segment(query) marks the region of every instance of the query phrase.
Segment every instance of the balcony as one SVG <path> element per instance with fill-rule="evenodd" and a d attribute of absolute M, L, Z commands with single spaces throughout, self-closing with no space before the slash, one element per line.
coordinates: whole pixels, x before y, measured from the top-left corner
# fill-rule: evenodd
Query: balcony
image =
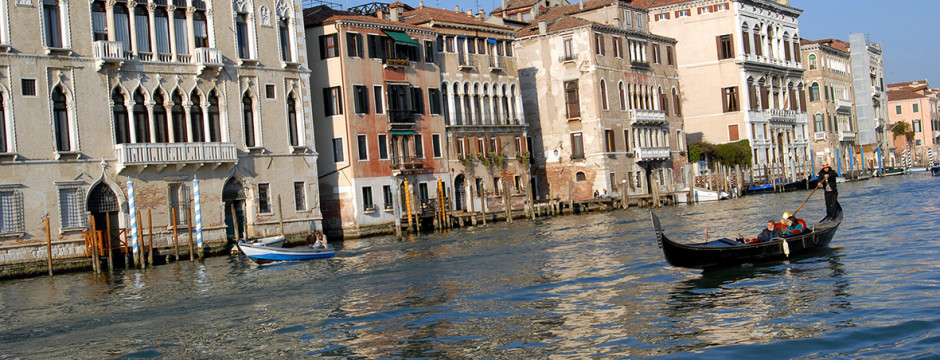
<path fill-rule="evenodd" d="M 631 109 L 629 112 L 629 116 L 631 125 L 664 125 L 666 122 L 666 116 L 664 111 L 658 110 Z"/>
<path fill-rule="evenodd" d="M 635 61 L 631 61 L 631 66 L 635 68 L 642 69 L 651 69 L 651 64 L 647 61 L 639 61 L 633 60 Z"/>
<path fill-rule="evenodd" d="M 117 66 L 121 66 L 125 60 L 125 50 L 122 42 L 116 41 L 103 41 L 99 40 L 94 42 L 93 47 L 93 56 L 96 60 L 96 62 L 99 72 L 105 64 L 116 64 Z"/>
<path fill-rule="evenodd" d="M 842 114 L 851 114 L 852 104 L 852 102 L 848 100 L 838 99 L 836 101 L 836 109 L 837 113 Z"/>
<path fill-rule="evenodd" d="M 400 59 L 396 58 L 387 58 L 383 60 L 383 64 L 385 68 L 402 68 L 407 67 L 411 65 L 411 61 L 409 59 L 405 58 Z"/>
<path fill-rule="evenodd" d="M 817 141 L 821 141 L 826 140 L 827 136 L 826 132 L 819 131 L 821 132 L 814 132 L 814 140 Z"/>
<path fill-rule="evenodd" d="M 774 122 L 795 123 L 797 122 L 798 112 L 794 110 L 776 109 L 768 109 L 764 111 L 768 114 L 769 121 Z"/>
<path fill-rule="evenodd" d="M 493 57 L 488 57 L 489 69 L 491 72 L 504 71 L 507 69 L 506 63 L 506 59 L 499 57 Z"/>
<path fill-rule="evenodd" d="M 558 61 L 561 63 L 569 62 L 573 62 L 577 59 L 576 55 L 572 54 L 568 54 L 568 55 L 559 56 Z"/>
<path fill-rule="evenodd" d="M 635 149 L 635 156 L 634 154 L 635 161 L 646 161 L 669 160 L 670 155 L 669 147 L 639 147 Z"/>
<path fill-rule="evenodd" d="M 458 58 L 458 68 L 461 70 L 470 70 L 476 67 L 476 60 L 469 57 L 469 56 L 465 54 L 463 55 L 459 55 Z"/>
<path fill-rule="evenodd" d="M 753 146 L 757 146 L 766 147 L 771 145 L 771 141 L 768 139 L 763 138 L 763 135 L 752 140 L 751 142 Z"/>
<path fill-rule="evenodd" d="M 882 92 L 880 87 L 876 86 L 871 86 L 872 96 L 875 98 L 879 98 L 882 96 Z"/>
<path fill-rule="evenodd" d="M 219 69 L 223 64 L 223 59 L 220 48 L 202 48 L 196 48 L 195 53 L 192 59 L 193 63 L 199 65 L 198 72 L 200 75 L 207 69 Z"/>
<path fill-rule="evenodd" d="M 856 138 L 856 135 L 854 131 L 839 131 L 839 141 L 853 142 Z"/>
<path fill-rule="evenodd" d="M 200 165 L 212 165 L 216 167 L 222 164 L 234 165 L 237 161 L 237 153 L 234 143 L 220 142 L 204 142 L 200 143 L 151 143 L 119 144 L 115 145 L 115 149 L 118 166 L 118 172 L 127 167 L 139 167 L 139 172 L 149 166 L 155 166 L 161 169 L 173 165 L 179 169 L 190 164 Z"/>
<path fill-rule="evenodd" d="M 402 173 L 414 173 L 421 172 L 424 168 L 423 159 L 417 157 L 412 155 L 404 155 L 400 156 L 395 156 L 391 157 L 391 169 L 399 171 Z"/>

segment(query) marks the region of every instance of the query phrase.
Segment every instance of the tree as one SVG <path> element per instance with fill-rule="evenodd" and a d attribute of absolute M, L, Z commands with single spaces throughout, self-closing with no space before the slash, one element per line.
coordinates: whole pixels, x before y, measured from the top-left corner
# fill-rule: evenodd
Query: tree
<path fill-rule="evenodd" d="M 689 157 L 691 162 L 697 162 L 703 158 L 709 162 L 717 162 L 728 166 L 740 165 L 744 167 L 750 166 L 752 154 L 748 140 L 742 140 L 737 142 L 722 144 L 713 144 L 706 142 L 689 144 Z"/>

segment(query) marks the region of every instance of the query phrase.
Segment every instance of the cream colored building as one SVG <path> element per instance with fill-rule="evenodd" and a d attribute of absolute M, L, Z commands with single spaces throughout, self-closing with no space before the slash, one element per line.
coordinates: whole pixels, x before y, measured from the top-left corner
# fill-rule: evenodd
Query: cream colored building
<path fill-rule="evenodd" d="M 825 163 L 830 163 L 838 171 L 848 171 L 863 170 L 863 164 L 854 156 L 860 154 L 856 143 L 857 123 L 854 108 L 854 92 L 849 49 L 849 43 L 834 39 L 811 41 L 803 39 L 801 43 L 802 63 L 805 69 L 804 80 L 808 87 L 808 99 L 807 113 L 810 119 L 811 147 L 816 168 Z"/>
<path fill-rule="evenodd" d="M 502 211 L 508 205 L 521 210 L 527 199 L 527 190 L 530 186 L 528 169 L 531 164 L 528 147 L 526 122 L 523 116 L 517 63 L 513 48 L 514 29 L 485 22 L 478 16 L 422 6 L 403 14 L 402 18 L 406 23 L 432 28 L 439 33 L 436 45 L 441 74 L 444 117 L 446 128 L 448 164 L 455 188 L 451 201 L 453 210 L 478 211 Z"/>
<path fill-rule="evenodd" d="M 802 10 L 789 6 L 788 0 L 735 0 L 727 1 L 705 0 L 642 0 L 637 2 L 649 9 L 651 32 L 677 39 L 677 60 L 684 98 L 686 128 L 690 138 L 696 137 L 711 143 L 724 143 L 746 140 L 750 143 L 755 174 L 765 174 L 764 170 L 773 167 L 777 176 L 793 177 L 810 172 L 808 119 L 806 113 L 805 90 L 800 50 L 798 18 Z"/>
<path fill-rule="evenodd" d="M 142 211 L 141 226 L 144 232 L 152 226 L 154 247 L 172 247 L 172 225 L 177 222 L 183 242 L 190 223 L 185 212 L 193 207 L 193 178 L 199 179 L 203 239 L 206 245 L 220 245 L 235 234 L 236 224 L 242 237 L 281 233 L 302 234 L 321 228 L 317 174 L 300 0 L 246 0 L 226 1 L 170 0 L 143 2 L 115 1 L 18 0 L 0 2 L 0 91 L 3 147 L 0 156 L 0 265 L 45 259 L 44 217 L 49 217 L 54 258 L 86 256 L 84 235 L 93 218 L 98 231 L 110 226 L 113 247 L 129 232 L 128 181 L 134 181 L 136 209 Z"/>
<path fill-rule="evenodd" d="M 672 189 L 681 178 L 680 168 L 687 164 L 683 118 L 686 105 L 681 97 L 675 57 L 675 40 L 650 31 L 647 11 L 626 1 L 595 0 L 552 8 L 536 20 L 537 26 L 527 27 L 517 33 L 516 44 L 525 113 L 533 143 L 541 194 L 563 199 L 588 199 L 597 194 L 648 194 L 651 190 L 650 181 L 658 181 L 660 191 Z"/>

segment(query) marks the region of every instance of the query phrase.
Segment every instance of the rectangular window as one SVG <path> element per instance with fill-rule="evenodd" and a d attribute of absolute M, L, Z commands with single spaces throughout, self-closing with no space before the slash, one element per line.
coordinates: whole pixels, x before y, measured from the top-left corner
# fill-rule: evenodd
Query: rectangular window
<path fill-rule="evenodd" d="M 659 13 L 657 14 L 656 15 L 656 21 L 667 20 L 669 19 L 669 14 L 667 13 Z"/>
<path fill-rule="evenodd" d="M 605 151 L 608 152 L 614 152 L 615 150 L 615 143 L 614 134 L 613 130 L 605 130 Z"/>
<path fill-rule="evenodd" d="M 501 184 L 500 177 L 495 177 L 493 178 L 494 190 L 494 195 L 496 196 L 500 196 L 500 186 Z"/>
<path fill-rule="evenodd" d="M 452 36 L 445 36 L 445 42 L 444 40 L 445 46 L 445 52 L 450 53 L 454 53 L 454 39 L 456 39 Z"/>
<path fill-rule="evenodd" d="M 380 160 L 388 160 L 389 158 L 388 150 L 387 135 L 385 134 L 378 134 L 379 157 Z"/>
<path fill-rule="evenodd" d="M 374 210 L 374 204 L 372 194 L 372 189 L 369 185 L 362 188 L 362 192 L 363 206 L 365 210 Z"/>
<path fill-rule="evenodd" d="M 414 138 L 415 156 L 418 158 L 422 158 L 424 157 L 423 150 L 423 138 L 421 134 L 414 134 Z"/>
<path fill-rule="evenodd" d="M 571 136 L 571 148 L 572 156 L 571 154 L 572 159 L 583 159 L 584 155 L 582 133 L 577 132 L 575 133 L 571 133 L 570 138 Z"/>
<path fill-rule="evenodd" d="M 729 136 L 729 141 L 737 141 L 740 139 L 738 125 L 736 124 L 732 124 L 728 126 Z"/>
<path fill-rule="evenodd" d="M 393 199 L 392 195 L 391 186 L 389 185 L 383 185 L 383 199 L 384 205 L 386 209 L 392 209 L 393 207 Z"/>
<path fill-rule="evenodd" d="M 366 135 L 362 134 L 357 135 L 358 159 L 361 161 L 368 160 L 368 153 L 367 140 Z"/>
<path fill-rule="evenodd" d="M 358 85 L 353 85 L 354 93 L 355 110 L 357 114 L 369 114 L 368 103 L 369 101 L 368 96 L 368 92 L 366 86 Z"/>
<path fill-rule="evenodd" d="M 512 42 L 510 41 L 505 41 L 505 52 L 504 50 L 505 56 L 513 56 L 512 46 Z"/>
<path fill-rule="evenodd" d="M 265 87 L 265 95 L 266 99 L 275 99 L 276 97 L 276 89 L 274 84 L 266 84 Z"/>
<path fill-rule="evenodd" d="M 914 120 L 913 123 L 913 131 L 916 133 L 920 133 L 922 130 L 921 120 Z"/>
<path fill-rule="evenodd" d="M 374 90 L 375 112 L 377 114 L 384 114 L 383 96 L 382 95 L 383 91 L 382 86 L 378 85 L 374 85 Z"/>
<path fill-rule="evenodd" d="M 718 49 L 718 59 L 726 59 L 733 58 L 734 56 L 732 40 L 732 36 L 729 34 L 725 35 L 721 35 L 716 38 Z"/>
<path fill-rule="evenodd" d="M 418 193 L 419 201 L 422 203 L 426 203 L 429 199 L 429 193 L 428 184 L 427 182 L 423 182 L 418 184 Z"/>
<path fill-rule="evenodd" d="M 517 136 L 515 137 L 514 138 L 514 148 L 515 152 L 519 153 L 521 157 L 523 152 L 522 143 L 522 138 L 518 136 Z"/>
<path fill-rule="evenodd" d="M 652 47 L 653 58 L 653 62 L 656 64 L 660 64 L 661 62 L 661 49 L 659 44 L 653 44 Z"/>
<path fill-rule="evenodd" d="M 464 138 L 458 138 L 456 142 L 457 150 L 458 154 L 459 154 L 465 157 L 467 156 L 465 142 Z"/>
<path fill-rule="evenodd" d="M 478 137 L 477 140 L 477 149 L 479 154 L 485 154 L 486 152 L 484 139 L 482 137 Z"/>
<path fill-rule="evenodd" d="M 595 40 L 596 54 L 600 56 L 604 56 L 605 54 L 605 49 L 604 38 L 602 34 L 595 34 Z"/>
<path fill-rule="evenodd" d="M 682 10 L 678 10 L 677 13 L 677 17 L 686 17 L 690 16 L 690 11 L 689 9 L 686 9 Z"/>
<path fill-rule="evenodd" d="M 22 96 L 37 96 L 36 87 L 36 79 L 27 79 L 23 78 L 25 79 L 21 79 L 21 92 Z"/>
<path fill-rule="evenodd" d="M 441 142 L 441 138 L 440 134 L 432 134 L 432 145 L 433 157 L 436 158 L 441 158 L 442 156 Z"/>
<path fill-rule="evenodd" d="M 22 193 L 17 190 L 0 190 L 0 234 L 23 233 L 25 228 L 23 219 L 24 217 L 24 207 Z"/>
<path fill-rule="evenodd" d="M 901 105 L 897 105 L 896 108 L 896 114 L 900 115 L 901 113 L 902 115 L 902 107 Z M 811 98 L 812 96 L 812 91 L 811 93 Z"/>
<path fill-rule="evenodd" d="M 630 142 L 630 137 L 629 130 L 624 130 L 624 139 L 625 151 L 627 152 L 631 151 Z"/>
<path fill-rule="evenodd" d="M 429 88 L 428 93 L 430 108 L 430 113 L 433 115 L 438 115 L 442 114 L 442 102 L 440 90 L 438 89 Z"/>
<path fill-rule="evenodd" d="M 343 138 L 332 138 L 332 145 L 334 162 L 339 163 L 344 162 L 343 142 Z"/>
<path fill-rule="evenodd" d="M 271 199 L 270 190 L 270 184 L 264 183 L 260 183 L 258 186 L 258 212 L 261 214 L 269 214 L 273 212 L 270 199 Z"/>
<path fill-rule="evenodd" d="M 425 41 L 425 62 L 428 63 L 433 63 L 435 60 L 435 52 L 434 45 L 432 41 Z"/>
<path fill-rule="evenodd" d="M 667 64 L 671 66 L 675 64 L 674 55 L 672 46 L 666 46 L 667 60 Z"/>
<path fill-rule="evenodd" d="M 723 98 L 723 108 L 724 112 L 735 112 L 740 110 L 738 93 L 738 89 L 735 85 L 735 87 L 728 87 L 722 89 L 723 93 L 722 100 Z"/>
<path fill-rule="evenodd" d="M 320 35 L 319 40 L 321 59 L 333 58 L 339 56 L 338 39 L 338 34 L 333 34 L 329 35 Z"/>
<path fill-rule="evenodd" d="M 324 108 L 325 116 L 330 116 L 342 114 L 342 99 L 341 88 L 337 86 L 338 87 L 323 88 Z"/>
<path fill-rule="evenodd" d="M 564 39 L 563 40 L 563 60 L 565 61 L 574 59 L 574 56 L 572 44 L 572 39 L 570 38 L 566 38 Z"/>
<path fill-rule="evenodd" d="M 306 211 L 306 204 L 305 183 L 301 181 L 299 182 L 294 182 L 294 189 L 295 211 Z"/>
<path fill-rule="evenodd" d="M 645 20 L 644 19 L 643 14 L 638 12 L 637 14 L 636 12 L 636 27 L 639 29 L 643 29 L 644 27 Z"/>
<path fill-rule="evenodd" d="M 425 114 L 425 111 L 423 97 L 423 92 L 421 88 L 417 87 L 411 87 L 411 110 L 420 114 Z"/>
<path fill-rule="evenodd" d="M 363 52 L 362 35 L 357 33 L 347 33 L 347 51 L 350 57 L 362 57 L 364 56 Z"/>
<path fill-rule="evenodd" d="M 566 109 L 566 115 L 568 119 L 580 118 L 580 109 L 578 87 L 578 80 L 568 81 L 563 83 L 565 93 Z"/>
<path fill-rule="evenodd" d="M 187 183 L 176 183 L 172 184 L 169 184 L 168 203 L 171 209 L 175 210 L 175 214 L 176 222 L 177 226 L 188 226 L 188 219 L 187 212 L 190 206 L 192 199 L 192 195 L 190 187 Z"/>
<path fill-rule="evenodd" d="M 73 187 L 59 188 L 59 201 L 61 224 L 61 229 L 72 229 L 83 228 L 85 225 L 85 219 L 84 192 L 81 188 Z"/>
<path fill-rule="evenodd" d="M 915 104 L 917 103 L 913 104 L 912 105 L 912 109 L 913 113 L 918 113 L 919 111 L 919 104 Z"/>
<path fill-rule="evenodd" d="M 45 38 L 45 45 L 49 48 L 59 48 L 63 47 L 62 38 L 62 32 L 61 19 L 59 11 L 59 5 L 57 0 L 42 0 L 43 6 L 43 15 Z"/>
<path fill-rule="evenodd" d="M 620 37 L 614 36 L 612 37 L 613 53 L 614 57 L 618 58 L 622 58 L 622 40 Z"/>

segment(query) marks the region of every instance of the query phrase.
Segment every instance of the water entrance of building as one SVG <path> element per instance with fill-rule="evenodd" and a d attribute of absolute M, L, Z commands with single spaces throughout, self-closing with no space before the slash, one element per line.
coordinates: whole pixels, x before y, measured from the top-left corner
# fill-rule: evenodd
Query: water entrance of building
<path fill-rule="evenodd" d="M 245 210 L 245 200 L 246 198 L 243 186 L 237 179 L 233 178 L 228 180 L 223 188 L 222 197 L 224 207 L 226 230 L 227 238 L 230 240 L 242 239 L 247 238 Z"/>
<path fill-rule="evenodd" d="M 466 179 L 463 174 L 459 174 L 455 179 L 454 187 L 455 199 L 454 206 L 455 204 L 455 210 L 459 211 L 465 209 L 466 189 Z"/>
<path fill-rule="evenodd" d="M 98 248 L 103 250 L 102 257 L 106 257 L 108 253 L 108 249 L 110 246 L 112 256 L 119 257 L 124 252 L 123 240 L 122 236 L 124 232 L 120 227 L 120 205 L 115 194 L 107 184 L 100 183 L 92 189 L 87 202 L 87 208 L 94 220 L 96 229 L 101 237 L 101 244 Z M 123 265 L 122 261 L 115 261 L 112 265 Z"/>

